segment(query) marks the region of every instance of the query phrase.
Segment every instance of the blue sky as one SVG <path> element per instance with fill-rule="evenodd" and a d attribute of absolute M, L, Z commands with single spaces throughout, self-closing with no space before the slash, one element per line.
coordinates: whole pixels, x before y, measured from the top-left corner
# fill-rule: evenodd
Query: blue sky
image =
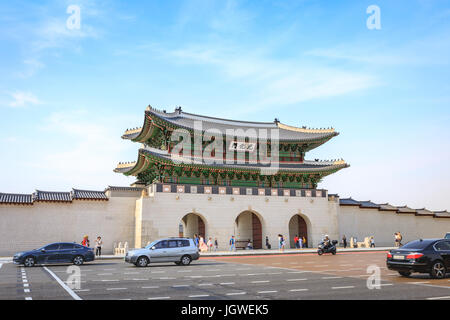
<path fill-rule="evenodd" d="M 144 108 L 149 104 L 160 109 L 172 110 L 179 105 L 188 112 L 242 120 L 271 121 L 276 117 L 284 123 L 295 126 L 334 127 L 342 134 L 306 156 L 311 159 L 327 159 L 344 158 L 351 167 L 325 179 L 319 186 L 344 197 L 440 210 L 450 209 L 449 185 L 450 55 L 450 4 L 446 1 L 316 1 L 312 0 L 280 1 L 81 1 L 66 1 L 17 1 L 0 3 L 0 106 L 1 192 L 31 192 L 35 189 L 48 190 L 67 190 L 71 188 L 102 189 L 108 185 L 128 185 L 135 180 L 112 172 L 118 161 L 135 161 L 139 145 L 120 139 L 124 129 L 142 125 Z M 381 30 L 369 30 L 366 25 L 368 5 L 378 5 L 381 11 Z M 81 10 L 81 29 L 69 30 L 65 23 L 70 15 L 66 12 L 68 5 L 78 5 Z"/>

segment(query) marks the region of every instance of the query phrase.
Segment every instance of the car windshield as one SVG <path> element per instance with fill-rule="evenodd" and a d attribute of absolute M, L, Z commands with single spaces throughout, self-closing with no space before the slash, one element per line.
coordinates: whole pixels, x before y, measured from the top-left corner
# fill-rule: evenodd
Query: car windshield
<path fill-rule="evenodd" d="M 145 249 L 149 249 L 155 245 L 159 240 L 157 240 L 152 242 L 146 246 L 145 245 Z"/>
<path fill-rule="evenodd" d="M 400 248 L 402 249 L 421 250 L 426 248 L 426 247 L 432 243 L 432 241 L 420 240 L 415 240 L 405 244 L 405 245 Z"/>

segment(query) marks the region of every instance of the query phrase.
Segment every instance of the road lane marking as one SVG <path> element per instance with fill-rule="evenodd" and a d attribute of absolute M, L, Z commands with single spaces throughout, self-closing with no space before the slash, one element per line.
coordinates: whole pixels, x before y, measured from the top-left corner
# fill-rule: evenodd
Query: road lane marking
<path fill-rule="evenodd" d="M 155 289 L 160 287 L 158 286 L 144 286 L 146 287 L 142 287 L 140 288 L 147 289 Z"/>
<path fill-rule="evenodd" d="M 25 300 L 32 300 L 32 298 L 30 297 L 25 297 Z"/>
<path fill-rule="evenodd" d="M 173 285 L 172 287 L 174 288 L 185 287 L 190 287 L 190 285 Z"/>
<path fill-rule="evenodd" d="M 187 297 L 194 298 L 204 297 L 208 297 L 211 295 L 205 294 L 201 295 L 190 295 Z"/>
<path fill-rule="evenodd" d="M 434 297 L 426 298 L 426 300 L 450 300 L 450 296 L 445 296 L 441 297 Z"/>
<path fill-rule="evenodd" d="M 292 289 L 288 291 L 292 292 L 298 292 L 307 291 L 310 289 Z"/>
<path fill-rule="evenodd" d="M 245 292 L 236 292 L 232 293 L 227 293 L 226 295 L 230 296 L 239 295 L 243 295 L 247 293 Z"/>
<path fill-rule="evenodd" d="M 325 280 L 330 279 L 340 279 L 343 277 L 337 276 L 332 276 L 328 277 L 323 277 L 321 278 Z"/>
<path fill-rule="evenodd" d="M 97 276 L 111 275 L 114 273 L 100 273 L 96 275 L 99 275 Z"/>
<path fill-rule="evenodd" d="M 332 287 L 333 290 L 342 289 L 346 289 L 355 288 L 355 286 L 343 286 L 341 287 Z"/>
<path fill-rule="evenodd" d="M 46 267 L 44 265 L 43 269 L 47 271 L 62 287 L 67 292 L 76 300 L 83 300 L 70 288 L 58 277 L 50 270 Z"/>
<path fill-rule="evenodd" d="M 120 280 L 116 279 L 104 279 L 102 280 L 95 280 L 95 281 L 110 282 L 117 282 Z"/>
<path fill-rule="evenodd" d="M 77 289 L 73 291 L 77 292 L 88 292 L 91 290 L 89 289 Z"/>
<path fill-rule="evenodd" d="M 206 283 L 204 284 L 200 284 L 197 286 L 211 286 L 214 284 L 210 283 Z"/>
<path fill-rule="evenodd" d="M 148 300 L 159 300 L 166 299 L 170 299 L 170 297 L 150 297 L 152 298 L 148 298 Z"/>
<path fill-rule="evenodd" d="M 107 288 L 106 290 L 108 291 L 119 290 L 127 290 L 127 288 Z"/>
<path fill-rule="evenodd" d="M 301 278 L 299 279 L 288 279 L 285 281 L 291 281 L 289 282 L 296 281 L 304 281 L 308 279 L 304 278 Z"/>
<path fill-rule="evenodd" d="M 267 283 L 271 281 L 268 280 L 262 280 L 258 281 L 251 281 L 251 283 Z"/>
<path fill-rule="evenodd" d="M 271 293 L 275 293 L 279 291 L 272 290 L 270 291 L 260 291 L 256 293 L 262 294 Z"/>
<path fill-rule="evenodd" d="M 234 282 L 226 282 L 222 283 L 218 283 L 221 285 L 231 285 L 236 283 Z"/>

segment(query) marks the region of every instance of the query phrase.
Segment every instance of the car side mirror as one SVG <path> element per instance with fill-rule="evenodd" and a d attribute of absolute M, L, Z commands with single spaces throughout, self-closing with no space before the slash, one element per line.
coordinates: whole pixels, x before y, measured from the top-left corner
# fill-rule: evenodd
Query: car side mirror
<path fill-rule="evenodd" d="M 151 250 L 155 250 L 156 248 L 154 245 L 152 248 L 151 246 Z"/>

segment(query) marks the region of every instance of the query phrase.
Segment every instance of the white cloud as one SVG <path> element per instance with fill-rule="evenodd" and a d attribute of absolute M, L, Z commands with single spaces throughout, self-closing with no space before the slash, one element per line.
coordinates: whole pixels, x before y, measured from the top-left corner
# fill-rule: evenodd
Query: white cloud
<path fill-rule="evenodd" d="M 31 105 L 36 105 L 41 104 L 41 101 L 33 94 L 29 92 L 17 91 L 13 93 L 11 93 L 11 95 L 14 100 L 9 103 L 10 108 L 11 107 L 23 107 Z"/>

